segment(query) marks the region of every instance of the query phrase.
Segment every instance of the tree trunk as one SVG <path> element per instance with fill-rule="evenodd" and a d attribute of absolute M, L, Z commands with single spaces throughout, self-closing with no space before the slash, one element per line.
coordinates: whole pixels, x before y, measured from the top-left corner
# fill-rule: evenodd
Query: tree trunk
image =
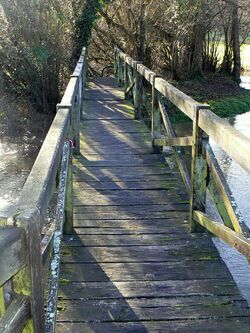
<path fill-rule="evenodd" d="M 241 80 L 241 78 L 240 80 L 241 68 L 240 48 L 239 35 L 239 24 L 238 11 L 238 7 L 237 0 L 233 0 L 235 1 L 232 1 L 232 37 L 233 57 L 233 75 L 235 79 L 239 84 Z"/>
<path fill-rule="evenodd" d="M 144 0 L 142 0 L 141 3 L 140 13 L 139 24 L 139 36 L 138 40 L 139 44 L 137 50 L 137 56 L 138 60 L 143 62 L 145 59 L 145 47 L 146 31 L 145 20 L 145 16 L 146 4 Z"/>

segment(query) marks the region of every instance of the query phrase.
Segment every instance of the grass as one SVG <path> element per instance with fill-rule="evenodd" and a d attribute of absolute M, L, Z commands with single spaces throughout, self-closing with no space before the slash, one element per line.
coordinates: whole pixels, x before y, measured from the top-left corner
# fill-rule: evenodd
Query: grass
<path fill-rule="evenodd" d="M 235 115 L 244 113 L 250 111 L 250 93 L 249 95 L 245 95 L 233 97 L 227 97 L 223 99 L 215 100 L 211 100 L 207 103 L 211 106 L 211 110 L 215 113 L 221 117 L 234 117 Z"/>
<path fill-rule="evenodd" d="M 196 78 L 192 80 L 174 83 L 175 86 L 198 102 L 202 103 L 206 103 L 210 105 L 212 111 L 220 117 L 225 118 L 229 118 L 250 111 L 250 91 L 240 87 L 230 76 L 223 75 L 218 73 L 214 74 L 210 73 L 201 78 Z M 187 122 L 191 120 L 184 114 L 168 102 L 166 102 L 169 112 L 171 121 L 175 123 Z"/>

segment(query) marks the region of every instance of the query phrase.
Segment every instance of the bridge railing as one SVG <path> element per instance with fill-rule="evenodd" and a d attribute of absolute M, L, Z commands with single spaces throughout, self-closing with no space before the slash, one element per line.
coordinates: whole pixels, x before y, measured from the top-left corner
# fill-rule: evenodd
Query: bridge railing
<path fill-rule="evenodd" d="M 158 153 L 162 151 L 163 146 L 172 146 L 185 186 L 190 198 L 190 215 L 189 220 L 191 232 L 202 231 L 206 229 L 232 246 L 249 258 L 250 252 L 249 230 L 242 217 L 221 169 L 216 159 L 209 143 L 209 137 L 243 168 L 250 174 L 250 140 L 230 125 L 227 120 L 222 119 L 211 111 L 209 105 L 199 103 L 179 90 L 161 77 L 146 67 L 141 63 L 134 60 L 119 49 L 115 47 L 115 58 L 114 67 L 117 83 L 125 88 L 125 98 L 130 100 L 134 104 L 136 120 L 143 118 L 151 127 L 151 134 L 153 150 Z M 165 101 L 171 102 L 182 113 L 192 120 L 193 128 L 191 136 L 178 137 L 171 122 L 170 114 Z M 205 212 L 207 191 L 209 191 L 223 222 L 214 221 Z M 191 174 L 185 162 L 184 147 L 191 147 Z"/>
<path fill-rule="evenodd" d="M 82 112 L 86 72 L 86 49 L 84 48 L 74 72 L 71 77 L 61 102 L 57 107 L 57 113 L 47 135 L 31 171 L 20 194 L 20 199 L 10 215 L 0 219 L 0 312 L 1 316 L 0 323 L 0 332 L 33 332 L 38 333 L 55 331 L 55 325 L 57 309 L 57 287 L 59 274 L 60 252 L 60 245 L 63 228 L 66 233 L 71 232 L 73 223 L 72 194 L 72 175 L 71 164 L 72 154 L 78 154 L 80 149 L 79 130 L 79 122 Z M 56 193 L 57 200 L 55 216 L 52 223 L 48 228 L 45 224 L 46 215 L 54 193 Z M 50 267 L 49 293 L 48 291 L 46 314 L 44 309 L 45 299 L 44 286 L 47 274 L 46 266 Z"/>

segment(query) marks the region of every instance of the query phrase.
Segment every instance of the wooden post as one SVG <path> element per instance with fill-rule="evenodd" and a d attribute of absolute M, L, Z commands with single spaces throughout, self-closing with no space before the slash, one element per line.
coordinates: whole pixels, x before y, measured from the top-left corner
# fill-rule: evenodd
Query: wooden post
<path fill-rule="evenodd" d="M 161 137 L 161 115 L 159 107 L 159 98 L 158 93 L 155 88 L 155 79 L 160 76 L 154 74 L 153 78 L 152 91 L 152 99 L 151 118 L 151 135 L 153 151 L 155 153 L 162 153 L 163 147 L 161 146 L 155 146 L 154 144 L 154 140 Z"/>
<path fill-rule="evenodd" d="M 69 158 L 68 171 L 66 188 L 65 203 L 64 211 L 65 217 L 64 230 L 64 234 L 72 234 L 73 230 L 73 183 L 72 164 L 72 146 L 71 144 Z"/>
<path fill-rule="evenodd" d="M 122 80 L 123 82 L 122 75 L 122 71 L 123 73 L 122 66 L 122 62 L 120 57 L 118 53 L 118 86 L 121 87 L 122 85 Z"/>
<path fill-rule="evenodd" d="M 117 66 L 117 50 L 118 49 L 114 48 L 114 75 L 117 82 L 117 73 L 118 75 Z"/>
<path fill-rule="evenodd" d="M 128 82 L 128 64 L 126 62 L 126 58 L 125 56 L 124 63 L 124 71 L 123 73 L 124 77 L 123 81 L 124 79 L 124 83 L 125 99 L 128 100 L 129 98 L 128 93 L 126 93 L 126 91 L 129 85 Z"/>
<path fill-rule="evenodd" d="M 137 70 L 137 65 L 141 62 L 135 62 L 134 71 L 134 78 L 135 82 L 134 91 L 134 97 L 135 119 L 140 119 L 141 117 L 141 99 L 142 93 L 141 84 L 140 75 Z"/>
<path fill-rule="evenodd" d="M 28 265 L 19 272 L 13 279 L 13 286 L 14 292 L 26 296 L 30 296 L 31 300 L 31 310 L 32 318 L 25 327 L 24 331 L 28 333 L 38 333 L 45 332 L 45 320 L 44 301 L 43 278 L 42 257 L 40 245 L 41 244 L 40 217 L 40 212 L 36 208 L 35 210 L 22 213 L 16 217 L 13 217 L 14 223 L 18 226 L 22 227 L 26 232 L 28 255 Z"/>
<path fill-rule="evenodd" d="M 190 213 L 189 217 L 190 229 L 191 232 L 203 232 L 204 228 L 199 225 L 194 219 L 193 214 L 194 210 L 198 210 L 205 213 L 206 201 L 206 195 L 208 180 L 208 168 L 206 160 L 203 155 L 203 150 L 202 152 L 203 144 L 202 145 L 203 137 L 203 131 L 198 127 L 200 108 L 196 107 L 195 116 L 193 120 L 193 141 L 192 150 L 191 173 L 191 183 L 190 206 Z"/>

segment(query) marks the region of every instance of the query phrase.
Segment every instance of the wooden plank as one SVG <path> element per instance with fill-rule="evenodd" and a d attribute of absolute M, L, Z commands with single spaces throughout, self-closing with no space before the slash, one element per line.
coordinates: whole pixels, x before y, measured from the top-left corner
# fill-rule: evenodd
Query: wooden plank
<path fill-rule="evenodd" d="M 90 333 L 94 332 L 99 333 L 107 332 L 112 333 L 144 333 L 148 332 L 153 333 L 181 333 L 185 332 L 200 333 L 233 333 L 238 332 L 247 333 L 249 329 L 250 321 L 248 317 L 244 318 L 237 317 L 232 319 L 228 318 L 224 319 L 220 318 L 221 319 L 211 318 L 213 319 L 197 320 L 165 321 L 151 321 L 129 322 L 117 322 L 107 323 L 103 322 L 99 323 L 94 322 L 92 323 L 71 323 L 61 322 L 57 324 L 57 333 L 68 333 L 72 332 L 77 333 Z"/>
<path fill-rule="evenodd" d="M 64 279 L 69 285 L 73 282 L 108 282 L 145 281 L 187 280 L 195 281 L 196 280 L 221 279 L 226 283 L 234 281 L 223 261 L 219 258 L 204 257 L 206 256 L 197 260 L 186 260 L 180 257 L 174 261 L 156 262 L 144 263 L 146 262 L 137 263 L 125 262 L 117 263 L 97 263 L 83 264 L 78 262 L 72 263 L 62 263 L 61 270 L 61 280 L 63 284 Z"/>
<path fill-rule="evenodd" d="M 12 277 L 27 264 L 26 255 L 27 257 L 27 249 L 25 233 L 21 228 L 11 228 L 5 227 L 0 229 L 0 268 L 1 266 L 0 275 L 0 285 L 4 284 L 7 281 Z"/>
<path fill-rule="evenodd" d="M 214 296 L 240 296 L 237 288 L 233 282 L 228 282 L 218 279 L 209 279 L 207 280 L 186 280 L 150 281 L 138 281 L 116 282 L 85 282 L 63 283 L 60 285 L 59 298 L 64 300 L 85 299 L 91 300 L 104 299 L 126 299 L 143 297 L 147 298 L 156 297 L 164 297 L 169 298 L 169 296 L 174 297 Z"/>
<path fill-rule="evenodd" d="M 128 219 L 130 220 L 122 219 L 113 219 L 104 220 L 86 219 L 84 215 L 82 216 L 75 215 L 74 224 L 75 232 L 78 234 L 94 234 L 98 235 L 105 234 L 112 234 L 112 232 L 115 234 L 140 234 L 165 233 L 167 232 L 171 234 L 176 233 L 186 233 L 188 224 L 187 219 L 188 215 L 183 213 L 173 218 L 160 219 L 154 219 L 150 218 L 146 219 Z"/>
<path fill-rule="evenodd" d="M 205 214 L 201 212 L 195 210 L 194 215 L 195 220 L 199 223 L 216 236 L 218 237 L 227 243 L 231 246 L 237 249 L 237 250 L 248 258 L 250 258 L 250 240 L 240 234 L 239 234 L 222 224 L 211 219 Z"/>
<path fill-rule="evenodd" d="M 164 146 L 192 146 L 192 137 L 188 136 L 189 137 L 178 137 L 174 138 L 162 137 L 158 139 L 155 139 L 155 145 Z"/>
<path fill-rule="evenodd" d="M 123 190 L 125 191 L 118 190 L 120 191 L 113 191 L 109 192 L 99 193 L 99 195 L 97 191 L 79 192 L 76 194 L 74 193 L 73 203 L 75 206 L 86 205 L 96 206 L 103 205 L 122 205 L 126 202 L 126 205 L 139 205 L 143 202 L 144 205 L 149 204 L 164 204 L 171 199 L 177 202 L 187 202 L 187 198 L 186 194 L 178 193 L 180 192 L 174 190 L 170 191 L 155 191 L 155 193 L 151 193 L 154 191 L 149 190 L 145 193 L 143 193 L 139 190 L 135 191 L 131 191 Z"/>
<path fill-rule="evenodd" d="M 175 233 L 164 232 L 163 229 L 161 234 L 156 233 L 146 234 L 117 234 L 119 235 L 106 234 L 102 235 L 98 234 L 98 229 L 95 234 L 85 234 L 83 229 L 83 234 L 64 236 L 63 241 L 66 246 L 75 247 L 79 247 L 102 246 L 106 247 L 113 246 L 111 247 L 120 246 L 145 246 L 149 245 L 152 246 L 157 245 L 161 246 L 168 245 L 173 243 L 178 244 L 182 244 L 186 242 L 204 239 L 209 237 L 206 235 L 196 235 L 185 233 L 182 235 Z"/>
<path fill-rule="evenodd" d="M 4 317 L 4 318 L 0 319 L 0 332 L 3 333 L 18 333 L 22 332 L 22 331 L 30 317 L 31 317 L 30 302 L 28 297 L 22 297 L 16 296 L 8 308 Z"/>
<path fill-rule="evenodd" d="M 216 258 L 220 257 L 217 251 L 208 240 L 197 240 L 195 241 L 184 241 L 180 244 L 173 243 L 161 246 L 134 246 L 112 247 L 77 247 L 63 246 L 62 255 L 62 262 L 67 263 L 103 263 L 118 263 L 122 262 L 124 263 L 133 262 L 137 263 L 148 262 L 164 262 L 175 261 L 179 258 L 185 258 L 195 260 L 202 260 L 202 258 Z"/>
<path fill-rule="evenodd" d="M 136 181 L 100 181 L 96 180 L 84 181 L 78 181 L 74 180 L 74 193 L 90 190 L 88 191 L 103 191 L 107 190 L 112 191 L 119 191 L 128 190 L 133 191 L 144 190 L 146 191 L 151 190 L 155 190 L 162 191 L 160 190 L 168 191 L 175 190 L 179 189 L 179 193 L 185 193 L 185 190 L 181 188 L 181 184 L 175 179 L 171 179 L 149 180 L 145 179 L 140 181 L 134 180 Z"/>
<path fill-rule="evenodd" d="M 97 300 L 80 300 L 70 301 L 64 300 L 59 303 L 64 310 L 59 312 L 58 317 L 58 321 L 77 321 L 86 322 L 101 321 L 110 322 L 121 321 L 125 322 L 129 321 L 152 320 L 168 320 L 189 319 L 191 320 L 217 318 L 238 317 L 249 317 L 249 310 L 246 301 L 238 300 L 236 296 L 200 297 L 175 298 L 142 298 L 126 300 Z"/>

